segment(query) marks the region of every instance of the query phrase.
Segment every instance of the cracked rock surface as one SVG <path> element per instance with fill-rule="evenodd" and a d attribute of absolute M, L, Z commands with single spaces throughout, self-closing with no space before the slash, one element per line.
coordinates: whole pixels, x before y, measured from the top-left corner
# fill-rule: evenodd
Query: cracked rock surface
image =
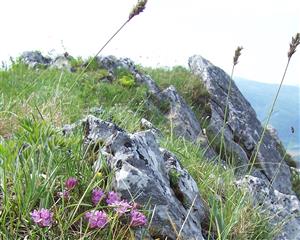
<path fill-rule="evenodd" d="M 272 187 L 269 186 L 269 182 L 260 178 L 255 177 L 253 176 L 247 175 L 243 178 L 235 183 L 240 187 L 248 188 L 247 189 L 253 198 L 255 205 L 262 206 L 265 211 L 267 211 L 270 216 L 270 222 L 271 226 L 280 230 L 279 234 L 275 238 L 275 240 L 300 240 L 300 203 L 298 199 L 295 195 L 285 194 L 278 191 Z"/>
<path fill-rule="evenodd" d="M 233 81 L 232 82 L 228 105 L 228 114 L 226 117 L 226 124 L 224 132 L 225 143 L 228 150 L 232 152 L 237 159 L 239 166 L 250 164 L 250 159 L 255 154 L 259 140 L 263 130 L 262 126 L 256 115 L 255 111 L 241 93 Z M 217 67 L 199 55 L 196 55 L 189 58 L 189 66 L 192 72 L 201 78 L 209 93 L 211 98 L 210 102 L 212 112 L 209 127 L 206 129 L 210 131 L 215 135 L 220 134 L 220 129 L 222 129 L 225 116 L 224 115 L 227 99 L 227 95 L 230 83 L 230 76 L 221 69 Z M 272 184 L 274 188 L 283 193 L 292 194 L 291 173 L 289 168 L 284 160 L 282 155 L 277 147 L 277 140 L 266 131 L 258 152 L 256 160 L 256 164 L 261 172 Z"/>
<path fill-rule="evenodd" d="M 201 224 L 207 217 L 207 211 L 204 207 L 204 205 L 196 183 L 184 168 L 182 168 L 176 156 L 167 150 L 160 148 L 156 141 L 155 136 L 150 130 L 129 134 L 111 123 L 103 121 L 92 116 L 86 117 L 85 128 L 85 140 L 86 144 L 91 144 L 99 142 L 103 142 L 103 146 L 101 152 L 105 159 L 102 158 L 97 161 L 107 161 L 110 168 L 114 171 L 113 188 L 122 195 L 122 197 L 136 202 L 143 205 L 149 204 L 154 211 L 153 217 L 149 231 L 152 238 L 171 239 L 176 239 L 177 236 L 176 231 L 180 234 L 183 239 L 193 239 L 200 240 L 204 239 L 202 233 Z M 96 166 L 101 166 L 101 163 L 96 163 Z"/>

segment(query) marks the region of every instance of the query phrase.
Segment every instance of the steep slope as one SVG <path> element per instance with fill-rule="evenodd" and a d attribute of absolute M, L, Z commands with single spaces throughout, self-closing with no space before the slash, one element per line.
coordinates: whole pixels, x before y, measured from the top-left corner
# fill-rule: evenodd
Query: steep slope
<path fill-rule="evenodd" d="M 23 58 L 30 68 L 17 64 L 8 72 L 0 72 L 3 85 L 12 92 L 17 88 L 32 87 L 29 96 L 13 94 L 15 102 L 9 109 L 13 113 L 23 108 L 17 103 L 33 101 L 31 111 L 39 113 L 30 120 L 26 114 L 16 135 L 0 140 L 0 159 L 7 164 L 0 166 L 0 179 L 10 179 L 1 182 L 0 195 L 1 206 L 0 225 L 1 231 L 11 238 L 11 233 L 20 237 L 33 232 L 34 227 L 27 212 L 37 206 L 55 208 L 55 224 L 48 229 L 46 235 L 49 239 L 61 236 L 70 239 L 78 239 L 84 232 L 95 238 L 120 239 L 187 239 L 299 239 L 300 220 L 298 216 L 300 203 L 291 190 L 290 172 L 284 161 L 278 162 L 282 153 L 277 150 L 276 139 L 268 134 L 259 152 L 259 160 L 253 166 L 253 172 L 249 171 L 251 156 L 254 151 L 262 128 L 252 108 L 234 85 L 231 93 L 228 116 L 224 116 L 229 78 L 224 72 L 201 57 L 193 57 L 190 66 L 195 76 L 181 66 L 170 74 L 184 73 L 179 77 L 164 81 L 164 86 L 153 77 L 147 75 L 129 59 L 118 59 L 112 56 L 96 58 L 83 75 L 79 75 L 87 63 L 67 56 L 61 56 L 49 60 L 36 52 L 24 54 Z M 46 122 L 49 107 L 43 103 L 56 104 L 59 95 L 64 101 L 51 109 L 62 118 L 67 110 L 72 113 L 71 121 L 80 119 L 87 112 L 80 108 L 86 108 L 96 116 L 89 116 L 63 128 L 55 128 Z M 83 216 L 85 212 L 95 209 L 108 212 L 110 222 L 108 226 L 98 231 L 91 231 Z M 99 187 L 123 197 L 118 206 L 109 205 L 103 201 L 97 206 L 90 204 L 90 193 Z M 81 184 L 72 192 L 71 201 L 57 201 L 66 173 L 71 176 L 78 176 Z M 220 151 L 219 133 L 224 121 L 226 122 L 225 137 L 225 151 Z M 130 214 L 137 214 L 141 217 L 139 229 L 130 222 Z M 58 84 L 53 84 L 52 79 L 39 78 L 53 72 Z M 41 196 L 30 190 L 32 186 L 41 187 Z M 14 200 L 15 196 L 27 199 L 21 206 Z M 21 216 L 24 221 L 21 228 L 13 220 Z M 16 175 L 28 180 L 11 183 Z M 4 99 L 11 100 L 11 94 L 4 94 Z M 288 219 L 293 224 L 280 225 Z M 6 222 L 11 223 L 10 230 L 6 230 Z M 146 218 L 144 214 L 148 213 L 148 224 L 145 228 Z M 42 233 L 37 229 L 35 233 L 38 238 Z M 33 173 L 37 182 L 29 178 Z M 39 167 L 35 166 L 32 159 L 36 160 Z M 64 221 L 66 215 L 70 222 Z"/>

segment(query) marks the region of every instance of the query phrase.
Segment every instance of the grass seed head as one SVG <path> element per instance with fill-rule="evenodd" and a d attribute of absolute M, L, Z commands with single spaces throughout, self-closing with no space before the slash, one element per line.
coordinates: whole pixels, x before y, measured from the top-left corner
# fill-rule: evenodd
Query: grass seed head
<path fill-rule="evenodd" d="M 142 12 L 143 12 L 146 6 L 147 0 L 138 0 L 137 4 L 135 5 L 129 15 L 129 20 L 130 20 L 134 17 L 138 15 Z"/>
<path fill-rule="evenodd" d="M 244 48 L 242 47 L 237 47 L 236 51 L 235 49 L 235 54 L 233 60 L 234 67 L 236 65 L 237 65 L 239 57 L 240 57 L 242 49 Z"/>
<path fill-rule="evenodd" d="M 292 56 L 296 51 L 297 46 L 300 44 L 300 33 L 298 33 L 294 36 L 296 37 L 292 37 L 292 40 L 290 44 L 290 48 L 288 54 L 288 58 L 291 58 Z"/>

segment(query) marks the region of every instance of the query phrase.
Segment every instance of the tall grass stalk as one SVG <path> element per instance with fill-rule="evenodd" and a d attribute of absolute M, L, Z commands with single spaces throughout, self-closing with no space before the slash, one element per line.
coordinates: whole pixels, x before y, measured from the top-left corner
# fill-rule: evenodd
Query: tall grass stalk
<path fill-rule="evenodd" d="M 196 195 L 192 202 L 192 203 L 188 211 L 187 216 L 186 216 L 184 221 L 180 229 L 177 237 L 176 240 L 180 240 L 180 236 L 182 232 L 184 226 L 186 222 L 189 217 L 190 214 L 193 209 L 195 202 L 197 198 L 197 195 Z"/>
<path fill-rule="evenodd" d="M 117 30 L 104 44 L 98 51 L 89 61 L 88 63 L 75 80 L 73 84 L 69 89 L 66 94 L 70 94 L 69 93 L 81 78 L 85 72 L 89 67 L 91 64 L 91 63 L 95 61 L 97 57 L 103 50 L 115 37 L 133 18 L 143 12 L 146 6 L 147 2 L 147 0 L 138 0 L 137 4 L 134 6 L 130 13 L 128 18 Z"/>
<path fill-rule="evenodd" d="M 233 59 L 233 64 L 231 73 L 229 81 L 228 91 L 227 94 L 226 102 L 224 114 L 224 119 L 222 128 L 221 133 L 221 135 L 219 159 L 221 161 L 222 156 L 222 152 L 223 144 L 225 149 L 225 141 L 224 139 L 225 127 L 227 123 L 228 117 L 227 118 L 229 104 L 229 100 L 232 86 L 233 76 L 235 68 L 235 67 L 238 63 L 239 58 L 243 49 L 244 48 L 239 46 L 235 51 L 235 53 Z"/>

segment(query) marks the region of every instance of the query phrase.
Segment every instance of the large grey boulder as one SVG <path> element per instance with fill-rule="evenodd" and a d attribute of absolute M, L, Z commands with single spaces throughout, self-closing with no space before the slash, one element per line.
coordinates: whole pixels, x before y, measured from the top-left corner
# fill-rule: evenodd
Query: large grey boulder
<path fill-rule="evenodd" d="M 51 57 L 46 56 L 42 55 L 42 53 L 38 51 L 26 51 L 21 54 L 20 59 L 20 60 L 26 64 L 30 67 L 34 68 L 38 67 L 49 68 L 64 69 L 71 72 L 75 70 L 76 69 L 73 69 L 69 61 L 73 58 L 67 52 L 62 55 L 58 55 L 52 59 Z"/>
<path fill-rule="evenodd" d="M 269 182 L 257 177 L 246 175 L 244 178 L 236 182 L 237 186 L 241 188 L 245 188 L 251 195 L 254 200 L 254 204 L 257 206 L 261 206 L 270 216 L 270 223 L 274 229 L 278 229 L 278 234 L 276 235 L 275 240 L 300 240 L 300 203 L 298 199 L 295 195 L 291 195 L 282 193 L 271 187 Z"/>
<path fill-rule="evenodd" d="M 213 149 L 209 145 L 206 137 L 203 133 L 198 119 L 195 114 L 189 106 L 176 90 L 174 86 L 170 86 L 161 92 L 158 96 L 161 101 L 165 101 L 169 102 L 169 111 L 165 114 L 172 124 L 173 130 L 175 134 L 195 143 L 199 143 L 205 151 L 204 154 L 208 159 L 213 159 L 217 157 L 217 155 Z"/>
<path fill-rule="evenodd" d="M 261 124 L 257 117 L 255 112 L 249 103 L 243 96 L 233 81 L 229 98 L 228 109 L 228 113 L 226 117 L 226 123 L 224 131 L 224 135 L 226 146 L 234 155 L 238 162 L 238 166 L 250 164 L 250 160 L 255 154 L 263 129 Z M 200 78 L 204 83 L 211 97 L 210 103 L 212 112 L 208 130 L 214 135 L 220 135 L 220 130 L 222 129 L 225 116 L 224 115 L 227 99 L 227 95 L 231 79 L 229 75 L 199 55 L 196 55 L 189 58 L 189 66 L 192 72 Z M 289 168 L 283 159 L 283 157 L 277 148 L 277 141 L 266 131 L 261 145 L 258 151 L 257 157 L 255 160 L 256 165 L 272 184 L 274 188 L 283 193 L 292 193 L 291 184 L 291 173 Z"/>
<path fill-rule="evenodd" d="M 46 57 L 41 54 L 41 52 L 37 51 L 25 51 L 27 52 L 23 52 L 20 57 L 21 61 L 25 63 L 26 64 L 31 67 L 42 66 L 47 67 L 51 64 L 52 60 L 50 57 Z"/>
<path fill-rule="evenodd" d="M 165 149 L 161 149 L 156 141 L 155 136 L 150 130 L 129 134 L 110 122 L 105 122 L 92 116 L 86 118 L 85 127 L 85 143 L 90 146 L 96 143 L 102 142 L 101 156 L 95 164 L 96 171 L 106 161 L 109 167 L 114 173 L 112 184 L 115 190 L 121 194 L 123 199 L 134 200 L 136 203 L 144 205 L 149 204 L 152 209 L 154 209 L 152 220 L 149 229 L 149 233 L 153 239 L 177 239 L 179 233 L 182 239 L 189 239 L 202 240 L 201 223 L 206 220 L 207 214 L 197 186 L 194 180 L 180 164 L 176 156 Z"/>
<path fill-rule="evenodd" d="M 202 130 L 199 122 L 194 113 L 179 94 L 173 85 L 163 90 L 160 96 L 163 101 L 169 102 L 169 110 L 167 114 L 168 119 L 172 122 L 173 130 L 177 135 L 182 136 L 189 140 L 194 142 L 198 140 L 199 138 L 203 138 Z"/>
<path fill-rule="evenodd" d="M 56 57 L 55 58 L 51 64 L 51 66 L 49 67 L 59 69 L 64 69 L 70 72 L 76 71 L 72 68 L 72 67 L 70 63 L 71 56 L 70 56 L 66 54 L 62 55 L 59 55 Z"/>
<path fill-rule="evenodd" d="M 97 61 L 99 65 L 99 67 L 105 68 L 110 74 L 115 75 L 116 75 L 117 70 L 122 68 L 128 70 L 133 76 L 138 84 L 145 84 L 151 93 L 156 94 L 160 92 L 159 88 L 153 79 L 148 75 L 141 73 L 136 67 L 136 66 L 132 60 L 128 58 L 121 58 L 119 59 L 113 56 L 101 56 L 97 58 Z"/>

